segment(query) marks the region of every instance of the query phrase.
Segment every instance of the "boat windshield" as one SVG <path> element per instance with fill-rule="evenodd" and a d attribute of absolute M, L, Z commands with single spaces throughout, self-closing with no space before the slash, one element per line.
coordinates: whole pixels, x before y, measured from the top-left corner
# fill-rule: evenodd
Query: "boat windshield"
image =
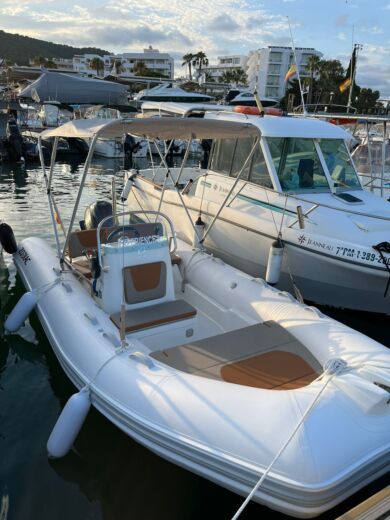
<path fill-rule="evenodd" d="M 308 191 L 313 192 L 330 192 L 330 187 L 316 150 L 314 140 L 307 138 L 274 138 L 268 137 L 267 141 L 277 174 L 283 191 L 304 192 Z"/>
<path fill-rule="evenodd" d="M 349 188 L 361 188 L 360 183 L 356 172 L 349 155 L 344 141 L 340 139 L 322 139 L 320 142 L 320 147 L 330 174 L 334 182 L 334 187 Z"/>

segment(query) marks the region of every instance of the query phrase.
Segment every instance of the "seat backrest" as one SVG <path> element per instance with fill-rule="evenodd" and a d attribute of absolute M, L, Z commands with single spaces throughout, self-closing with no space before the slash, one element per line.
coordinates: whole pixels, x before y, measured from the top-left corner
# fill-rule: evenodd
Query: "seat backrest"
<path fill-rule="evenodd" d="M 102 246 L 101 253 L 101 264 L 102 270 L 96 286 L 97 290 L 101 296 L 103 310 L 111 314 L 119 311 L 122 302 L 126 304 L 126 310 L 139 308 L 174 300 L 175 296 L 173 277 L 168 238 L 163 232 L 163 226 L 159 223 L 137 224 L 117 227 L 118 235 L 113 236 L 112 240 Z M 123 240 L 118 240 L 123 233 L 126 238 Z"/>
<path fill-rule="evenodd" d="M 71 233 L 68 246 L 68 253 L 70 258 L 75 258 L 84 255 L 85 251 L 91 252 L 97 248 L 97 229 L 90 229 L 88 230 L 75 231 Z M 139 238 L 153 235 L 162 236 L 163 234 L 163 227 L 161 223 L 158 222 L 154 223 L 139 223 L 125 226 L 126 230 L 126 235 L 130 238 Z M 110 227 L 102 227 L 100 231 L 100 240 L 102 244 L 107 243 L 107 239 L 110 234 L 117 229 L 121 229 L 121 225 Z"/>
<path fill-rule="evenodd" d="M 167 273 L 167 267 L 164 261 L 160 261 L 151 263 L 130 266 L 123 268 L 125 295 L 125 301 L 129 304 L 133 304 L 162 298 L 166 295 Z"/>
<path fill-rule="evenodd" d="M 68 248 L 68 253 L 70 258 L 75 258 L 83 255 L 86 251 L 90 252 L 97 249 L 97 229 L 90 229 L 88 230 L 81 230 L 72 232 L 69 239 Z M 115 227 L 101 228 L 100 235 L 101 243 L 106 243 L 109 234 L 116 229 L 116 225 Z"/>

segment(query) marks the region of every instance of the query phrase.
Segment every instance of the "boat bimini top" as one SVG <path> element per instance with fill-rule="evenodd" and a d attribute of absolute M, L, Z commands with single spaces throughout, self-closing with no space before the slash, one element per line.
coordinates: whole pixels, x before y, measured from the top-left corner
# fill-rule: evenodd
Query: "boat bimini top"
<path fill-rule="evenodd" d="M 102 138 L 114 139 L 122 137 L 127 134 L 142 138 L 172 140 L 179 138 L 189 140 L 182 166 L 184 167 L 192 140 L 197 139 L 236 139 L 254 137 L 254 145 L 244 167 L 252 156 L 259 142 L 261 135 L 260 130 L 255 126 L 245 121 L 244 122 L 185 118 L 176 119 L 170 118 L 149 119 L 100 119 L 74 120 L 55 128 L 47 130 L 41 133 L 38 139 L 38 143 L 41 165 L 46 185 L 52 222 L 57 248 L 58 256 L 62 265 L 65 258 L 85 181 L 94 151 L 97 139 Z M 51 191 L 51 187 L 58 143 L 60 138 L 90 138 L 91 142 L 80 183 L 68 230 L 64 228 L 58 207 Z M 43 154 L 42 141 L 49 138 L 54 138 L 49 173 L 47 177 Z M 65 243 L 61 251 L 56 220 L 59 220 L 65 237 Z M 162 162 L 169 172 L 165 159 L 159 151 Z"/>
<path fill-rule="evenodd" d="M 129 133 L 137 137 L 146 137 L 165 140 L 172 139 L 218 139 L 260 137 L 260 129 L 248 122 L 227 121 L 217 120 L 212 121 L 200 119 L 187 119 L 173 120 L 165 119 L 128 119 L 114 120 L 100 119 L 78 120 L 71 121 L 61 126 L 41 132 L 42 139 L 53 137 L 104 138 L 117 138 Z"/>

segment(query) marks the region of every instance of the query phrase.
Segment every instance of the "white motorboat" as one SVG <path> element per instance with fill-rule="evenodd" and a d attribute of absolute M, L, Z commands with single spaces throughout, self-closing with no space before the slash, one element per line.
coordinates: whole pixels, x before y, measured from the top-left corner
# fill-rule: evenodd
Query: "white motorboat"
<path fill-rule="evenodd" d="M 206 103 L 214 99 L 210 96 L 195 92 L 189 92 L 171 83 L 164 83 L 151 88 L 140 91 L 134 98 L 134 100 L 140 103 L 147 101 L 176 102 L 187 103 Z"/>
<path fill-rule="evenodd" d="M 129 196 L 130 209 L 161 209 L 170 215 L 180 236 L 188 242 L 192 242 L 194 223 L 200 215 L 205 227 L 204 245 L 211 251 L 236 267 L 254 276 L 264 277 L 272 243 L 279 239 L 283 248 L 283 262 L 278 287 L 291 291 L 298 289 L 306 300 L 324 305 L 386 314 L 390 312 L 390 295 L 388 291 L 390 253 L 390 209 L 388 203 L 363 190 L 344 140 L 349 138 L 349 134 L 339 127 L 316 119 L 265 116 L 261 117 L 225 111 L 218 113 L 206 113 L 205 121 L 234 122 L 257 130 L 258 144 L 249 133 L 247 139 L 214 139 L 208 169 L 184 168 L 170 169 L 173 180 L 166 179 L 166 168 L 142 170 L 133 178 L 135 189 Z M 188 119 L 187 127 L 179 127 L 175 137 L 184 138 L 199 122 L 198 118 Z M 190 184 L 181 192 L 189 180 Z M 211 224 L 217 216 L 216 224 Z"/>
<path fill-rule="evenodd" d="M 231 106 L 248 106 L 257 107 L 257 103 L 254 95 L 252 91 L 246 90 L 241 91 L 237 90 L 237 95 L 229 100 L 228 103 Z M 273 98 L 265 97 L 261 97 L 260 100 L 263 107 L 276 107 L 278 104 L 278 100 Z"/>
<path fill-rule="evenodd" d="M 171 221 L 158 211 L 117 213 L 113 203 L 115 219 L 109 213 L 103 218 L 94 211 L 88 211 L 84 230 L 72 230 L 93 151 L 92 143 L 64 243 L 59 240 L 54 212 L 60 217 L 51 188 L 54 169 L 52 164 L 47 180 L 47 191 L 57 250 L 40 238 L 29 237 L 16 246 L 3 224 L 0 228 L 1 243 L 14 255 L 15 264 L 28 291 L 6 321 L 7 330 L 17 330 L 33 304 L 58 360 L 71 381 L 81 390 L 69 400 L 48 441 L 49 453 L 56 456 L 66 454 L 91 404 L 127 434 L 161 456 L 239 494 L 293 516 L 307 518 L 319 515 L 389 470 L 390 385 L 390 352 L 383 346 L 295 300 L 290 295 L 245 274 L 202 250 L 177 239 Z M 46 132 L 43 137 L 92 137 L 94 144 L 99 137 L 114 138 L 123 131 L 123 121 L 97 124 L 77 121 Z M 191 135 L 203 139 L 211 127 L 217 138 L 258 134 L 256 127 L 237 123 L 199 120 Z M 124 130 L 138 136 L 173 138 L 173 127 L 162 119 L 128 121 Z"/>

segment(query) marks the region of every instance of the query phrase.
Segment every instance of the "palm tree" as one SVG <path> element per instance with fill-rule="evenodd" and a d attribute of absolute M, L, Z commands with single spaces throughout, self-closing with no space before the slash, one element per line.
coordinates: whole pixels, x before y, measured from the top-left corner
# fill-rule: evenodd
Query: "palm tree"
<path fill-rule="evenodd" d="M 91 69 L 96 70 L 96 75 L 99 76 L 99 72 L 104 70 L 104 62 L 100 58 L 96 57 L 92 59 L 89 64 L 91 68 Z"/>
<path fill-rule="evenodd" d="M 205 75 L 205 82 L 211 83 L 209 82 L 215 82 L 215 78 L 214 77 L 210 72 L 206 72 Z"/>
<path fill-rule="evenodd" d="M 320 58 L 316 55 L 310 55 L 308 59 L 307 64 L 309 68 L 310 76 L 309 83 L 309 87 L 308 104 L 310 104 L 312 100 L 313 86 L 314 79 L 314 75 L 320 71 L 321 66 L 321 62 Z"/>
<path fill-rule="evenodd" d="M 232 71 L 231 71 L 228 70 L 223 72 L 220 78 L 220 82 L 230 84 L 232 81 L 233 83 Z"/>
<path fill-rule="evenodd" d="M 124 72 L 124 68 L 122 62 L 119 60 L 115 60 L 114 62 L 114 66 L 116 74 L 118 75 L 123 72 Z"/>
<path fill-rule="evenodd" d="M 231 76 L 231 81 L 237 84 L 237 85 L 240 84 L 245 85 L 247 82 L 247 76 L 243 69 L 241 68 L 235 68 L 230 72 Z"/>
<path fill-rule="evenodd" d="M 149 70 L 146 66 L 144 61 L 137 61 L 133 68 L 133 72 L 135 76 L 148 76 L 149 74 Z"/>
<path fill-rule="evenodd" d="M 202 69 L 202 66 L 206 66 L 210 63 L 206 55 L 203 51 L 199 51 L 198 53 L 193 56 L 193 60 L 192 63 L 193 65 L 198 67 L 198 74 L 200 77 Z"/>
<path fill-rule="evenodd" d="M 192 80 L 192 63 L 195 56 L 191 53 L 186 53 L 188 54 L 183 55 L 182 60 L 183 58 L 182 66 L 188 66 L 189 74 L 189 78 L 191 82 Z"/>

